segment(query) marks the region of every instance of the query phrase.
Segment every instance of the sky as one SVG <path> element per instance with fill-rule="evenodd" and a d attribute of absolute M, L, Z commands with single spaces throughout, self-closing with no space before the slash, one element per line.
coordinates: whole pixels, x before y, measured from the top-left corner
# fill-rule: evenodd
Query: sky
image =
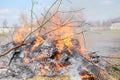
<path fill-rule="evenodd" d="M 86 8 L 83 11 L 85 19 L 88 21 L 102 21 L 118 17 L 120 17 L 120 0 L 63 0 L 61 7 L 61 9 L 66 10 L 75 9 L 78 10 L 76 9 Z M 21 12 L 23 12 L 27 15 L 30 16 L 31 2 L 31 0 L 1 0 L 0 5 L 0 25 L 2 25 L 2 22 L 5 20 L 7 20 L 9 25 L 19 24 L 19 17 Z M 38 15 L 40 15 L 44 10 L 45 9 L 46 9 L 56 0 L 33 0 L 35 1 L 34 12 Z"/>

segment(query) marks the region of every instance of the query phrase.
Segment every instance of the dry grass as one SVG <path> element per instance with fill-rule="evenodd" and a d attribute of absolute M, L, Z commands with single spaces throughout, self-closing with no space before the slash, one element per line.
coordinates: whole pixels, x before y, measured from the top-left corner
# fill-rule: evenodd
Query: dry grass
<path fill-rule="evenodd" d="M 111 63 L 113 64 L 111 67 L 111 75 L 117 79 L 118 80 L 120 80 L 120 60 L 117 61 L 116 59 L 116 61 Z M 115 65 L 116 64 L 118 65 Z"/>
<path fill-rule="evenodd" d="M 70 80 L 70 77 L 68 76 L 62 76 L 50 77 L 46 77 L 36 76 L 30 79 L 26 79 L 29 80 Z"/>

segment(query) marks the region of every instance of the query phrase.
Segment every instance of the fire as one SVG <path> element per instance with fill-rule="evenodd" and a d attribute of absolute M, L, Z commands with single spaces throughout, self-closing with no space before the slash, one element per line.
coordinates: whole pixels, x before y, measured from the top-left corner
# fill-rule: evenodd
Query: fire
<path fill-rule="evenodd" d="M 31 49 L 32 50 L 36 49 L 41 44 L 46 40 L 46 41 L 49 40 L 47 41 L 53 42 L 53 44 L 58 50 L 57 49 L 58 53 L 54 56 L 54 60 L 56 61 L 55 63 L 55 67 L 54 67 L 56 71 L 64 67 L 68 66 L 68 64 L 63 63 L 58 60 L 62 57 L 61 56 L 63 51 L 68 51 L 70 52 L 72 48 L 74 48 L 78 50 L 85 58 L 89 59 L 89 55 L 86 54 L 88 53 L 83 52 L 81 48 L 82 47 L 75 47 L 73 46 L 78 46 L 78 43 L 73 44 L 72 40 L 75 38 L 74 29 L 75 28 L 71 27 L 71 24 L 67 24 L 63 26 L 62 26 L 63 24 L 59 22 L 59 20 L 58 16 L 55 16 L 52 21 L 53 21 L 58 24 L 60 24 L 57 27 L 51 28 L 49 25 L 46 27 L 46 31 L 48 26 L 49 27 L 52 29 L 49 30 L 57 29 L 57 30 L 51 32 L 50 34 L 44 36 L 48 36 L 47 37 L 45 40 L 39 35 L 43 33 L 36 33 L 36 38 L 34 44 Z M 22 28 L 18 29 L 17 33 L 15 35 L 14 40 L 17 42 L 21 42 L 24 38 L 26 33 L 27 34 L 29 30 L 29 28 L 25 27 L 20 27 Z M 40 60 L 44 58 L 49 57 L 46 53 L 50 51 L 46 51 L 49 49 L 45 50 L 42 52 L 40 53 L 42 54 L 35 56 L 37 57 L 34 57 L 30 60 L 29 61 L 26 57 L 25 59 L 25 63 L 28 63 L 36 60 Z M 40 68 L 41 72 L 37 74 L 42 75 L 43 75 L 47 74 L 47 70 L 44 66 L 40 66 Z M 86 74 L 85 75 L 81 75 L 82 78 L 89 78 L 90 76 Z M 50 38 L 52 38 L 52 40 L 50 41 Z M 56 28 L 60 28 L 61 29 L 59 29 Z"/>
<path fill-rule="evenodd" d="M 89 73 L 88 71 L 84 70 L 79 73 L 81 78 L 83 79 L 81 80 L 95 80 L 96 78 L 94 75 Z"/>
<path fill-rule="evenodd" d="M 58 52 L 61 53 L 61 51 L 62 51 L 64 47 L 64 43 L 62 39 L 61 41 L 61 37 L 57 36 L 55 36 L 55 41 L 56 39 L 55 45 L 58 49 Z"/>
<path fill-rule="evenodd" d="M 40 35 L 39 37 L 39 33 L 36 33 L 36 37 L 37 35 L 36 40 L 36 41 L 33 47 L 32 46 L 32 50 L 33 50 L 37 47 L 43 42 L 44 42 L 44 40 Z"/>
<path fill-rule="evenodd" d="M 80 76 L 83 80 L 96 80 L 93 78 L 95 77 L 89 74 L 85 74 Z"/>
<path fill-rule="evenodd" d="M 62 68 L 68 66 L 66 64 L 59 62 L 57 62 L 55 66 L 55 70 L 60 70 Z"/>
<path fill-rule="evenodd" d="M 69 49 L 72 47 L 71 39 L 75 36 L 73 36 L 73 32 L 72 27 L 68 26 L 66 26 L 62 28 L 61 29 L 54 32 L 52 33 L 55 34 L 54 40 L 55 39 L 57 41 L 55 45 L 56 45 L 56 46 L 59 50 L 59 52 L 64 51 L 62 50 L 66 49 L 65 47 L 67 47 L 68 50 Z"/>
<path fill-rule="evenodd" d="M 86 51 L 82 48 L 78 49 L 78 50 L 82 55 L 84 57 L 89 60 L 90 58 L 90 57 Z"/>
<path fill-rule="evenodd" d="M 23 41 L 23 40 L 28 32 L 29 30 L 28 29 L 30 28 L 24 26 L 20 27 L 20 28 L 16 30 L 16 32 L 14 36 L 14 40 L 15 42 L 19 42 Z"/>
<path fill-rule="evenodd" d="M 51 22 L 53 22 L 61 25 L 60 14 L 56 14 L 51 20 Z"/>

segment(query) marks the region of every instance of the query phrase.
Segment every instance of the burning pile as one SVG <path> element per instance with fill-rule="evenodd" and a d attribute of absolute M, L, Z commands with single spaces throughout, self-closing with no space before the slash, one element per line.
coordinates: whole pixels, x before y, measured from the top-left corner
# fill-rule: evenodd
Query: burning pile
<path fill-rule="evenodd" d="M 1 62 L 0 69 L 4 71 L 0 72 L 1 76 L 0 77 L 1 79 L 5 79 L 7 76 L 8 78 L 13 77 L 19 79 L 28 78 L 32 77 L 36 75 L 44 76 L 48 76 L 53 77 L 51 76 L 69 75 L 73 76 L 72 72 L 73 73 L 76 73 L 73 75 L 79 79 L 80 79 L 80 77 L 79 73 L 82 69 L 84 67 L 80 64 L 83 64 L 83 61 L 81 55 L 81 48 L 79 42 L 79 40 L 75 39 L 73 35 L 74 35 L 71 27 L 67 25 L 68 26 L 66 26 L 59 30 L 54 31 L 48 35 L 44 36 L 36 35 L 35 36 L 30 38 L 25 42 L 28 43 L 24 45 L 11 51 L 10 53 L 0 58 Z M 20 34 L 15 37 L 15 41 L 5 45 L 1 47 L 3 51 L 9 49 L 10 47 L 18 45 L 18 43 L 22 40 L 20 40 L 23 33 L 20 36 Z M 83 55 L 82 55 L 82 56 L 86 57 Z M 88 58 L 87 56 L 86 58 Z"/>
<path fill-rule="evenodd" d="M 53 27 L 53 24 L 48 26 L 45 25 L 45 28 L 41 28 L 39 32 L 37 27 L 30 35 L 26 37 L 26 35 L 29 31 L 29 28 L 27 28 L 27 29 L 23 27 L 19 29 L 18 29 L 17 33 L 15 33 L 14 41 L 0 47 L 0 72 L 0 79 L 3 80 L 10 80 L 14 79 L 21 80 L 25 79 L 30 78 L 37 75 L 41 76 L 50 77 L 66 75 L 71 77 L 69 78 L 72 80 L 95 80 L 95 77 L 90 73 L 91 71 L 96 69 L 95 73 L 96 75 L 97 67 L 94 63 L 90 61 L 90 56 L 82 50 L 83 50 L 81 46 L 79 41 L 80 41 L 75 35 L 81 34 L 84 31 L 78 32 L 73 31 L 76 29 L 80 29 L 77 27 L 73 27 L 73 26 L 69 20 L 64 23 L 56 22 L 57 27 Z M 52 20 L 50 21 L 56 21 L 59 19 L 51 18 Z M 85 21 L 81 21 L 82 26 L 84 22 Z M 42 27 L 44 26 L 39 26 Z M 34 33 L 36 34 L 31 34 Z"/>

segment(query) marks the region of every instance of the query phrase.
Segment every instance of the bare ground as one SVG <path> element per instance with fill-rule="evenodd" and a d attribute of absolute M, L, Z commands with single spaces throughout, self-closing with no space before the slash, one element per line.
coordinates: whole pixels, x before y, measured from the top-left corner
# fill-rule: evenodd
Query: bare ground
<path fill-rule="evenodd" d="M 96 52 L 100 55 L 116 55 L 114 56 L 120 55 L 120 31 L 118 30 L 119 31 L 115 30 L 111 30 L 113 31 L 107 30 L 103 30 L 105 31 L 94 31 L 86 32 L 85 35 L 86 46 L 89 51 L 98 51 Z"/>

